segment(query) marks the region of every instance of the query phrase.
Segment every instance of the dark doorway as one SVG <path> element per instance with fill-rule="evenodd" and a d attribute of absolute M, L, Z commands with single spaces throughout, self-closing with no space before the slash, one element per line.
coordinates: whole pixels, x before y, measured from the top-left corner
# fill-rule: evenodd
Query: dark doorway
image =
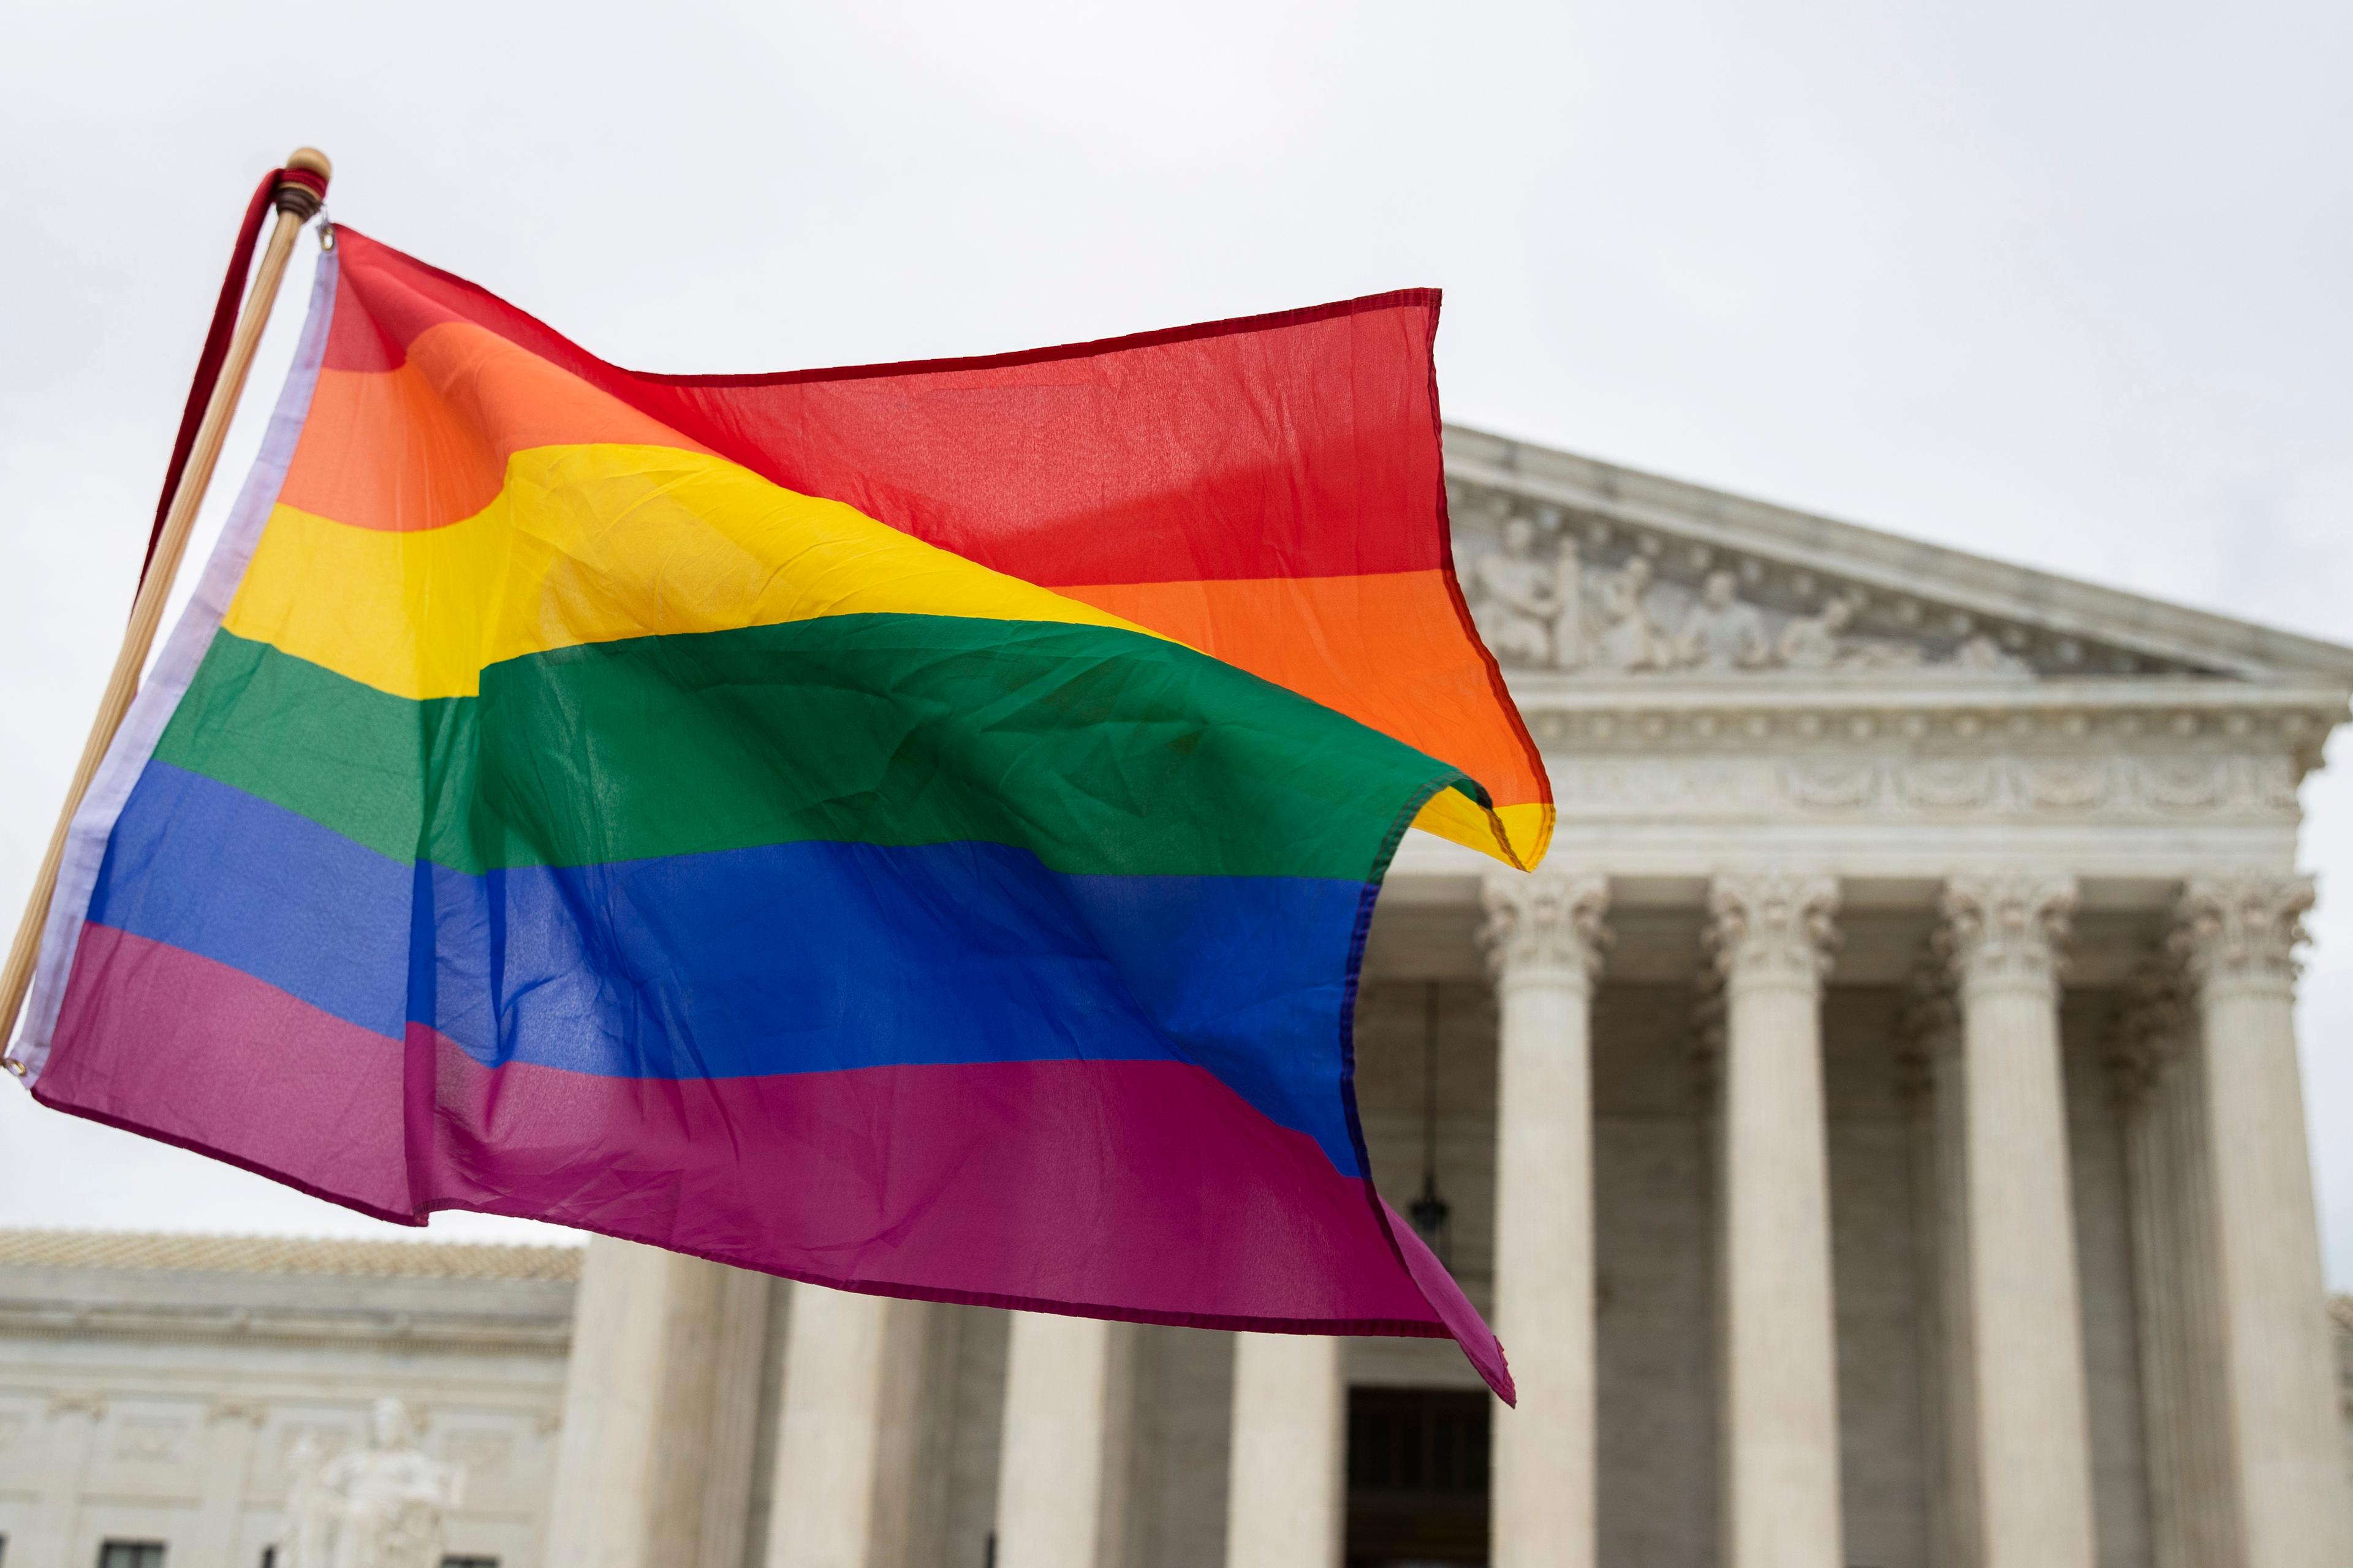
<path fill-rule="evenodd" d="M 1414 1389 L 1356 1388 L 1348 1397 L 1346 1568 L 1418 1568 L 1421 1565 L 1484 1568 L 1488 1559 L 1490 1398 L 1483 1393 Z"/>

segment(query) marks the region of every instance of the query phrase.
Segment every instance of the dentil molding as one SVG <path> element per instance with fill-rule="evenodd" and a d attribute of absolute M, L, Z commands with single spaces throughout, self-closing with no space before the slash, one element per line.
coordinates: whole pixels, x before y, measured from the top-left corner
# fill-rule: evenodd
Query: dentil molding
<path fill-rule="evenodd" d="M 2296 770 L 2281 756 L 2105 757 L 1935 756 L 1679 754 L 1671 751 L 1622 754 L 1569 750 L 1546 757 L 1557 807 L 1573 819 L 1707 817 L 1763 809 L 1794 819 L 1882 820 L 1949 822 L 1984 819 L 2156 822 L 2218 818 L 2293 826 L 2299 815 Z"/>

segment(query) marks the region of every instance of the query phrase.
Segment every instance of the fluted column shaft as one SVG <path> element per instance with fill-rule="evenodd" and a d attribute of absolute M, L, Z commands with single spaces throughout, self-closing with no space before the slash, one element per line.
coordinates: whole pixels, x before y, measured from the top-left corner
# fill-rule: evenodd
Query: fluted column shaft
<path fill-rule="evenodd" d="M 2075 893 L 2067 879 L 1996 875 L 1954 879 L 1945 891 L 1947 931 L 1962 1010 L 1961 1079 L 1966 1218 L 1980 1552 L 1985 1568 L 2091 1568 L 2094 1553 L 2088 1431 L 2071 1175 L 2058 1018 L 2060 952 Z"/>
<path fill-rule="evenodd" d="M 2211 1164 L 2208 1158 L 2202 1044 L 2176 966 L 2162 962 L 2147 966 L 2133 981 L 2118 1019 L 2109 1063 L 2122 1126 L 2130 1216 L 2143 1427 L 2154 1568 L 2228 1568 L 2240 1561 L 2234 1487 L 2229 1472 L 2218 1273 L 2214 1257 Z"/>
<path fill-rule="evenodd" d="M 765 1558 L 766 1568 L 899 1568 L 907 1560 L 907 1525 L 918 1479 L 912 1474 L 912 1425 L 920 1419 L 917 1400 L 924 1371 L 923 1337 L 930 1305 L 797 1284 L 787 1333 Z"/>
<path fill-rule="evenodd" d="M 1491 1475 L 1491 1561 L 1499 1568 L 1586 1568 L 1596 1552 L 1596 1414 L 1590 1022 L 1592 993 L 1600 964 L 1608 884 L 1599 875 L 1498 874 L 1486 884 L 1484 940 L 1497 987 L 1500 1016 L 1497 1150 L 1495 1303 L 1497 1334 L 1509 1348 L 1520 1400 L 1516 1410 L 1496 1411 Z"/>
<path fill-rule="evenodd" d="M 997 1499 L 997 1568 L 1097 1568 L 1114 1560 L 1124 1531 L 1124 1500 L 1132 1382 L 1133 1335 L 1128 1326 L 1096 1320 L 1024 1312 L 1014 1315 L 1008 1345 Z"/>
<path fill-rule="evenodd" d="M 595 1568 L 730 1568 L 743 1560 L 755 1404 L 747 1392 L 756 1383 L 770 1280 L 761 1276 L 631 1243 L 598 1237 L 589 1246 L 579 1292 L 549 1521 L 548 1560 Z"/>
<path fill-rule="evenodd" d="M 2223 1350 L 2224 1394 L 2243 1568 L 2321 1568 L 2348 1561 L 2344 1460 L 2336 1409 L 2335 1367 L 2327 1323 L 2294 1023 L 2294 953 L 2313 892 L 2304 879 L 2251 876 L 2191 882 L 2181 901 L 2176 943 L 2197 989 L 2204 1038 L 2204 1081 Z"/>
<path fill-rule="evenodd" d="M 1249 1333 L 1237 1334 L 1225 1568 L 1339 1568 L 1344 1543 L 1345 1503 L 1345 1396 L 1342 1340 L 1331 1336 Z"/>
<path fill-rule="evenodd" d="M 1820 994 L 1830 958 L 1838 886 L 1831 877 L 1764 874 L 1718 879 L 1710 890 L 1709 947 L 1725 984 L 1725 1042 L 1721 1071 L 1721 1268 L 1724 1557 L 1730 1568 L 1817 1568 L 1843 1563 L 1826 1128 L 1822 1090 Z"/>
<path fill-rule="evenodd" d="M 645 1561 L 651 1474 L 655 1462 L 653 1430 L 664 1374 L 665 1326 L 669 1311 L 667 1256 L 656 1249 L 607 1237 L 595 1237 L 586 1249 L 577 1295 L 549 1520 L 550 1561 L 571 1561 L 590 1568 L 640 1568 Z"/>

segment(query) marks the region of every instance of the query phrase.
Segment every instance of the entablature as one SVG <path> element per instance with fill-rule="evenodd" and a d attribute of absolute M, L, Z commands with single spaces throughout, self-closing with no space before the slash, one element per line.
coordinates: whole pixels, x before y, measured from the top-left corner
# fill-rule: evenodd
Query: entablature
<path fill-rule="evenodd" d="M 1833 985 L 1905 985 L 1934 949 L 1943 892 L 1955 874 L 2046 870 L 2039 860 L 1985 854 L 1940 869 L 1832 871 L 1829 854 L 1760 860 L 1752 854 L 1704 873 L 1686 868 L 1609 873 L 1603 984 L 1691 984 L 1704 978 L 1708 895 L 1715 874 L 1771 869 L 1834 877 L 1840 892 L 1832 923 L 1837 938 L 1829 977 Z M 1392 879 L 1382 895 L 1366 949 L 1366 984 L 1479 980 L 1488 973 L 1478 940 L 1481 872 L 1460 865 L 1423 866 Z M 2081 990 L 2124 985 L 2159 960 L 2187 876 L 2147 874 L 2062 875 L 2074 889 L 2064 983 Z"/>

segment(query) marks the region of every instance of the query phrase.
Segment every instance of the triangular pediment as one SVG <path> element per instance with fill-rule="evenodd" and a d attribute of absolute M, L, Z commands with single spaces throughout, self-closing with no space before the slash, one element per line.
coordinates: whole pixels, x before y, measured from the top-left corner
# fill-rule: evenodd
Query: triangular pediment
<path fill-rule="evenodd" d="M 2353 649 L 1452 426 L 1445 435 L 1456 564 L 1464 593 L 1488 644 L 1508 669 L 1599 679 L 1671 680 L 1751 676 L 1852 683 L 1936 680 L 2009 683 L 2163 677 L 2353 687 Z"/>

